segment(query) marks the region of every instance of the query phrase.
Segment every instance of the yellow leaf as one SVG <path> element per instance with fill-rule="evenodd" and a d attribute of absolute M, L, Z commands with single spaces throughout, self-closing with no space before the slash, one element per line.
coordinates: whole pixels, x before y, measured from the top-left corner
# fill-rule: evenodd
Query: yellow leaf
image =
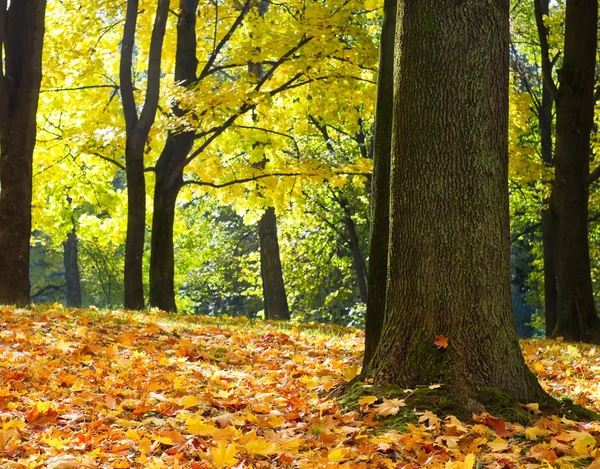
<path fill-rule="evenodd" d="M 235 444 L 233 443 L 228 444 L 224 441 L 220 441 L 217 448 L 211 450 L 211 455 L 213 460 L 213 464 L 218 468 L 230 467 L 236 464 L 238 460 L 235 457 L 237 450 Z"/>
<path fill-rule="evenodd" d="M 487 443 L 488 447 L 490 447 L 492 450 L 496 452 L 500 452 L 505 451 L 509 449 L 509 446 L 507 441 L 501 438 L 496 438 L 496 439 L 492 441 Z"/>
<path fill-rule="evenodd" d="M 525 434 L 526 438 L 530 440 L 534 440 L 541 436 L 545 436 L 547 433 L 545 430 L 538 427 L 530 427 L 525 430 Z"/>
<path fill-rule="evenodd" d="M 353 379 L 358 375 L 361 370 L 361 367 L 357 365 L 354 366 L 346 368 L 342 371 L 344 379 L 347 381 L 351 381 Z"/>
<path fill-rule="evenodd" d="M 200 417 L 195 417 L 191 416 L 186 420 L 185 424 L 188 431 L 191 434 L 203 436 L 209 436 L 213 434 L 218 430 L 215 426 L 205 423 L 204 419 Z"/>
<path fill-rule="evenodd" d="M 331 462 L 342 462 L 346 460 L 345 451 L 343 448 L 338 448 L 328 453 L 327 459 Z"/>
<path fill-rule="evenodd" d="M 465 459 L 463 462 L 457 461 L 456 462 L 448 461 L 445 466 L 445 469 L 472 469 L 474 465 L 475 461 L 475 457 L 474 454 L 470 454 L 465 457 Z"/>
<path fill-rule="evenodd" d="M 184 409 L 187 409 L 196 405 L 202 401 L 197 397 L 195 396 L 184 396 L 178 400 L 178 403 L 184 407 Z"/>
<path fill-rule="evenodd" d="M 362 398 L 358 400 L 358 404 L 361 406 L 366 405 L 370 405 L 374 403 L 374 402 L 378 400 L 378 397 L 376 396 L 363 396 Z"/>
<path fill-rule="evenodd" d="M 278 452 L 279 448 L 277 444 L 270 442 L 263 438 L 257 437 L 247 443 L 245 447 L 248 452 L 253 454 L 257 454 L 263 456 L 269 456 Z"/>

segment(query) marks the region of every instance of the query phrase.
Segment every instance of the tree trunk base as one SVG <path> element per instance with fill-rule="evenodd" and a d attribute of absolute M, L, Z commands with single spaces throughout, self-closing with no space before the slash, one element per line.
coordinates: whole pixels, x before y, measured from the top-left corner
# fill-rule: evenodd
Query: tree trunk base
<path fill-rule="evenodd" d="M 595 412 L 567 401 L 560 402 L 544 393 L 537 403 L 542 414 L 535 414 L 524 405 L 530 402 L 521 402 L 508 393 L 492 388 L 471 389 L 467 397 L 461 394 L 464 390 L 457 391 L 448 386 L 432 387 L 421 387 L 411 390 L 392 385 L 374 387 L 363 382 L 356 381 L 337 389 L 333 393 L 339 400 L 342 406 L 355 411 L 360 408 L 358 402 L 361 397 L 368 395 L 377 395 L 380 399 L 403 399 L 406 405 L 393 416 L 380 418 L 384 425 L 395 427 L 418 422 L 418 412 L 430 411 L 442 418 L 452 415 L 464 422 L 472 422 L 474 416 L 486 412 L 495 417 L 501 417 L 506 421 L 528 425 L 545 415 L 564 415 L 571 419 L 579 421 L 591 421 L 600 418 Z"/>

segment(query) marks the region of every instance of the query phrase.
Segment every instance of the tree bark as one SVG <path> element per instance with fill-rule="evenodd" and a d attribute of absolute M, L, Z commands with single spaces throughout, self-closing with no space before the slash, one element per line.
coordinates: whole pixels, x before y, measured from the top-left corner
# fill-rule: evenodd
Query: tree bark
<path fill-rule="evenodd" d="M 558 319 L 553 335 L 572 341 L 600 342 L 600 322 L 596 312 L 591 281 L 588 233 L 588 188 L 586 182 L 589 172 L 590 150 L 590 136 L 593 124 L 594 100 L 594 82 L 597 42 L 598 0 L 568 0 L 566 9 L 564 55 L 562 66 L 558 73 L 558 84 L 555 97 L 556 115 L 555 181 L 551 204 L 552 218 L 555 229 L 555 247 L 557 271 L 557 293 Z"/>
<path fill-rule="evenodd" d="M 406 388 L 441 383 L 466 409 L 478 407 L 476 393 L 479 388 L 493 387 L 530 403 L 545 395 L 534 376 L 527 368 L 522 357 L 511 308 L 508 193 L 508 94 L 509 1 L 505 0 L 490 2 L 479 0 L 416 0 L 403 3 L 397 15 L 397 57 L 396 62 L 390 196 L 390 236 L 385 319 L 380 341 L 367 373 L 378 384 L 394 383 Z M 436 348 L 436 336 L 446 337 L 449 346 Z M 382 295 L 383 291 L 371 291 L 372 295 Z"/>
<path fill-rule="evenodd" d="M 166 0 L 159 0 L 151 37 L 145 101 L 139 117 L 134 96 L 134 87 L 132 73 L 133 57 L 139 0 L 128 0 L 121 51 L 120 72 L 120 89 L 126 126 L 126 149 L 125 153 L 126 167 L 128 209 L 127 231 L 125 251 L 124 284 L 124 304 L 127 309 L 140 310 L 144 308 L 143 266 L 143 258 L 145 234 L 145 216 L 146 206 L 145 199 L 144 152 L 149 133 L 154 122 L 159 100 L 162 49 L 170 1 Z"/>
<path fill-rule="evenodd" d="M 183 183 L 183 165 L 194 143 L 195 133 L 190 130 L 180 130 L 178 131 L 169 131 L 166 143 L 155 167 L 156 181 L 154 192 L 154 209 L 152 227 L 150 266 L 150 304 L 163 310 L 176 312 L 174 277 L 174 255 L 173 234 L 176 200 Z M 185 87 L 190 86 L 196 79 L 196 71 L 198 63 L 196 56 L 196 11 L 199 0 L 180 0 L 181 10 L 177 27 L 177 39 L 174 81 Z M 172 112 L 178 117 L 183 117 L 187 111 L 175 106 Z"/>
<path fill-rule="evenodd" d="M 68 235 L 66 240 L 63 244 L 63 257 L 65 272 L 66 293 L 65 297 L 67 306 L 80 308 L 82 305 L 82 297 L 80 281 L 80 274 L 78 262 L 78 238 L 75 230 L 73 229 Z"/>
<path fill-rule="evenodd" d="M 368 280 L 368 291 L 379 293 L 368 295 L 365 323 L 365 352 L 363 362 L 363 370 L 367 369 L 379 341 L 385 313 L 385 295 L 388 265 L 389 221 L 389 205 L 390 161 L 392 134 L 393 110 L 394 76 L 394 61 L 397 0 L 385 0 L 380 49 L 380 57 L 373 156 L 373 178 L 371 200 L 371 227 L 369 249 Z"/>
<path fill-rule="evenodd" d="M 30 284 L 29 279 L 29 249 L 31 230 L 32 162 L 36 136 L 36 117 L 42 73 L 42 54 L 46 0 L 30 0 L 12 1 L 8 7 L 6 0 L 0 0 L 0 50 L 5 52 L 4 58 L 0 51 L 0 304 L 25 305 L 29 303 Z"/>
<path fill-rule="evenodd" d="M 360 246 L 355 224 L 350 212 L 347 201 L 346 199 L 342 198 L 340 204 L 343 211 L 343 219 L 347 234 L 348 234 L 348 242 L 351 252 L 353 264 L 353 268 L 355 272 L 359 294 L 362 303 L 367 303 L 368 297 L 366 274 L 366 268 L 365 263 Z"/>
<path fill-rule="evenodd" d="M 258 224 L 258 230 L 260 247 L 261 275 L 263 286 L 263 291 L 265 315 L 265 319 L 270 320 L 289 320 L 290 316 L 280 258 L 280 253 L 277 234 L 277 227 L 275 211 L 273 207 L 268 207 Z"/>

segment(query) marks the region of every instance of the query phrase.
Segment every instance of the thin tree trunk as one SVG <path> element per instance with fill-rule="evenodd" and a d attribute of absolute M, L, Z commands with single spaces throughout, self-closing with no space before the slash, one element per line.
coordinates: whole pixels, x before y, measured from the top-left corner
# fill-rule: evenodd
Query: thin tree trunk
<path fill-rule="evenodd" d="M 343 219 L 348 236 L 349 244 L 351 251 L 353 266 L 355 272 L 360 298 L 362 303 L 367 303 L 368 296 L 366 278 L 366 268 L 365 263 L 360 246 L 355 224 L 352 218 L 349 210 L 347 201 L 342 197 L 340 204 L 344 212 Z"/>
<path fill-rule="evenodd" d="M 390 158 L 391 151 L 393 112 L 394 62 L 397 0 L 385 0 L 380 50 L 380 59 L 377 98 L 376 118 L 373 155 L 373 178 L 371 200 L 371 226 L 369 248 L 368 281 L 368 290 L 377 294 L 368 295 L 365 323 L 365 352 L 363 362 L 363 370 L 367 369 L 379 341 L 384 319 L 386 302 L 384 294 L 386 287 L 388 264 Z"/>
<path fill-rule="evenodd" d="M 277 232 L 277 227 L 275 211 L 273 207 L 268 207 L 258 224 L 258 228 L 260 247 L 261 275 L 263 286 L 263 291 L 265 315 L 265 319 L 274 320 L 289 320 L 290 316 L 282 270 Z"/>
<path fill-rule="evenodd" d="M 394 383 L 407 388 L 429 384 L 444 384 L 449 393 L 467 409 L 479 408 L 476 393 L 482 387 L 494 387 L 530 403 L 543 396 L 543 391 L 525 364 L 521 353 L 511 308 L 508 194 L 508 151 L 507 147 L 509 10 L 508 0 L 485 2 L 478 0 L 416 0 L 403 3 L 398 15 L 397 44 L 399 48 L 395 81 L 390 201 L 390 235 L 386 314 L 382 335 L 367 374 L 378 384 Z M 382 295 L 384 291 L 372 291 L 371 296 Z"/>
<path fill-rule="evenodd" d="M 82 306 L 82 297 L 80 279 L 80 274 L 78 262 L 78 237 L 74 228 L 68 235 L 66 240 L 63 244 L 63 257 L 65 272 L 66 294 L 66 305 L 70 307 L 76 307 L 78 308 Z"/>
<path fill-rule="evenodd" d="M 139 310 L 144 308 L 143 266 L 143 258 L 145 234 L 145 217 L 146 205 L 145 201 L 144 152 L 149 133 L 154 122 L 159 100 L 162 49 L 170 0 L 159 0 L 151 37 L 145 101 L 139 117 L 135 102 L 132 66 L 139 0 L 128 0 L 121 50 L 120 73 L 120 89 L 126 126 L 126 148 L 125 152 L 128 206 L 128 216 L 125 252 L 124 283 L 124 304 L 126 308 Z"/>
<path fill-rule="evenodd" d="M 29 279 L 29 249 L 31 230 L 32 163 L 36 134 L 36 117 L 42 73 L 42 54 L 46 0 L 30 0 L 12 1 L 8 7 L 6 0 L 0 0 L 0 49 L 5 55 L 0 52 L 0 304 L 10 304 L 25 305 L 29 303 L 30 284 Z"/>
<path fill-rule="evenodd" d="M 557 308 L 557 295 L 556 264 L 553 238 L 554 232 L 551 209 L 547 206 L 542 209 L 542 235 L 544 270 L 544 296 L 545 328 L 546 336 L 550 338 L 556 325 L 558 315 Z M 541 149 L 542 161 L 547 168 L 553 168 L 553 152 L 552 131 L 553 117 L 552 113 L 553 105 L 553 98 L 547 82 L 543 80 L 542 87 L 542 98 L 541 105 L 538 110 L 538 118 L 540 127 Z M 542 15 L 549 15 L 549 0 L 533 0 L 539 1 Z M 549 206 L 551 197 L 543 202 Z"/>
<path fill-rule="evenodd" d="M 163 310 L 176 312 L 174 277 L 174 255 L 173 234 L 176 200 L 183 181 L 183 164 L 194 143 L 195 132 L 189 131 L 169 131 L 166 143 L 156 165 L 156 182 L 154 192 L 154 211 L 152 225 L 150 268 L 150 304 Z M 196 71 L 198 63 L 196 56 L 196 11 L 199 0 L 180 0 L 181 11 L 177 27 L 177 44 L 174 80 L 184 86 L 190 86 L 196 79 Z M 176 106 L 173 111 L 177 117 L 183 117 L 187 111 Z"/>
<path fill-rule="evenodd" d="M 553 335 L 574 341 L 598 342 L 600 338 L 600 322 L 596 312 L 592 287 L 588 235 L 588 189 L 586 180 L 589 175 L 590 147 L 590 136 L 593 124 L 594 100 L 594 82 L 597 42 L 598 0 L 568 0 L 566 10 L 564 56 L 562 66 L 558 73 L 559 82 L 555 93 L 556 117 L 555 181 L 551 204 L 553 222 L 555 230 L 555 246 L 557 273 L 558 317 Z"/>

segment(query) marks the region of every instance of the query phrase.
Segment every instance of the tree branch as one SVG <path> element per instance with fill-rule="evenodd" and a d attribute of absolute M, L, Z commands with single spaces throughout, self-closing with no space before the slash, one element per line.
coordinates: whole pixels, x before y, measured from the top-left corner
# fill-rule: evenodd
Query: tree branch
<path fill-rule="evenodd" d="M 88 151 L 89 154 L 96 156 L 104 160 L 113 164 L 123 171 L 126 171 L 126 166 L 121 163 L 117 161 L 103 155 L 99 153 L 91 151 Z"/>
<path fill-rule="evenodd" d="M 140 125 L 144 132 L 148 132 L 154 122 L 158 105 L 160 90 L 161 62 L 163 44 L 166 28 L 170 0 L 159 0 L 151 37 L 148 64 L 148 72 L 145 101 L 140 118 Z"/>
<path fill-rule="evenodd" d="M 203 79 L 211 73 L 211 68 L 221 50 L 231 37 L 236 30 L 242 23 L 244 19 L 249 12 L 251 7 L 251 0 L 246 0 L 240 13 L 230 28 L 218 44 L 213 50 L 199 76 L 197 81 L 201 81 Z"/>
<path fill-rule="evenodd" d="M 222 188 L 237 184 L 241 184 L 255 181 L 269 177 L 287 177 L 310 176 L 315 176 L 311 173 L 293 172 L 282 172 L 280 173 L 264 173 L 240 179 L 236 179 L 222 183 L 216 183 L 208 181 L 187 180 L 182 183 L 182 187 L 188 185 L 206 186 L 219 189 Z M 367 176 L 371 173 L 355 172 L 345 172 L 335 172 L 334 175 L 354 175 Z"/>
<path fill-rule="evenodd" d="M 542 66 L 542 70 L 543 78 L 547 85 L 553 99 L 556 100 L 558 93 L 558 88 L 552 77 L 552 70 L 553 66 L 550 60 L 548 38 L 548 31 L 543 21 L 542 0 L 533 0 L 534 4 L 535 16 L 536 22 L 540 43 Z"/>
<path fill-rule="evenodd" d="M 128 0 L 126 8 L 126 16 L 121 47 L 120 67 L 119 74 L 121 97 L 127 132 L 131 132 L 137 123 L 138 119 L 134 95 L 134 90 L 132 73 L 133 57 L 133 52 L 137 19 L 138 0 Z"/>
<path fill-rule="evenodd" d="M 121 88 L 117 85 L 110 85 L 91 85 L 75 87 L 65 88 L 57 88 L 42 90 L 40 90 L 40 93 L 54 92 L 69 91 L 78 91 L 91 89 L 108 88 L 115 90 L 119 90 Z"/>

